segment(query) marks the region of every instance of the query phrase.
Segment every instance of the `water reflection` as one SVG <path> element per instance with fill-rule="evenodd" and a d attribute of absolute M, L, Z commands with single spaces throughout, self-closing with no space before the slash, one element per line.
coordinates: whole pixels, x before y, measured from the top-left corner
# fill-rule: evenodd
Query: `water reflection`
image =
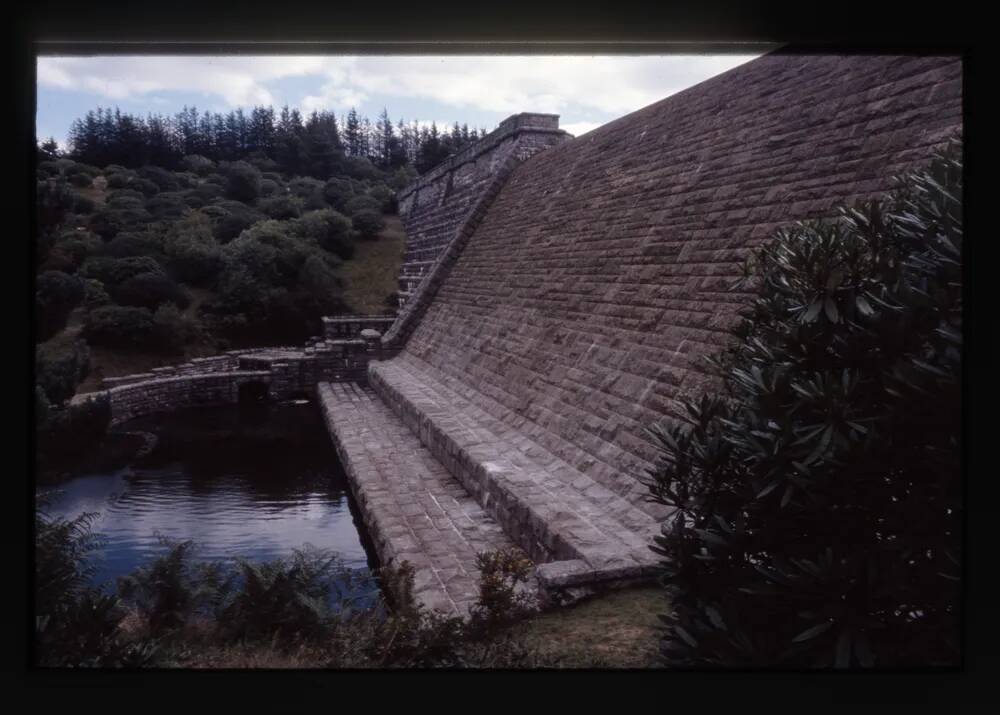
<path fill-rule="evenodd" d="M 306 544 L 338 552 L 345 565 L 369 577 L 374 565 L 362 540 L 361 522 L 350 501 L 346 480 L 315 404 L 298 402 L 277 405 L 191 409 L 171 415 L 136 419 L 121 428 L 152 432 L 159 437 L 152 453 L 119 470 L 78 475 L 58 485 L 49 507 L 50 513 L 71 518 L 83 512 L 99 512 L 93 529 L 106 537 L 105 546 L 95 558 L 95 583 L 109 583 L 165 551 L 159 537 L 197 542 L 196 558 L 215 560 L 238 556 L 261 560 L 283 557 Z"/>

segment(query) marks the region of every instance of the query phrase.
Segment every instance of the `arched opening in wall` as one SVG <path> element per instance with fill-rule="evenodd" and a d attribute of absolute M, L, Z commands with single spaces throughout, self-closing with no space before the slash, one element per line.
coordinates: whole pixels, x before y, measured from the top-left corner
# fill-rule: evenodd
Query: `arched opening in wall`
<path fill-rule="evenodd" d="M 238 387 L 238 401 L 240 405 L 254 404 L 266 402 L 268 399 L 268 384 L 261 381 L 249 381 L 240 384 Z"/>

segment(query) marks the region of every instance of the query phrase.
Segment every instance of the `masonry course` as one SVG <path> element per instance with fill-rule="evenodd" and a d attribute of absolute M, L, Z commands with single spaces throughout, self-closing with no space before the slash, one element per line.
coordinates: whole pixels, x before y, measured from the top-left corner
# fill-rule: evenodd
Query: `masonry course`
<path fill-rule="evenodd" d="M 553 603 L 650 577 L 657 563 L 648 547 L 666 510 L 650 502 L 643 478 L 658 456 L 644 430 L 658 420 L 679 418 L 682 401 L 713 385 L 703 359 L 726 345 L 748 294 L 729 290 L 749 249 L 791 221 L 832 216 L 835 205 L 882 196 L 892 187 L 892 176 L 926 162 L 934 149 L 961 132 L 961 61 L 951 57 L 770 55 L 760 58 L 574 139 L 559 130 L 554 115 L 515 114 L 484 140 L 436 168 L 398 196 L 409 245 L 400 278 L 401 308 L 394 320 L 330 319 L 323 335 L 304 348 L 233 355 L 179 368 L 174 379 L 208 374 L 265 373 L 273 394 L 316 389 L 329 427 L 383 562 L 415 561 L 421 602 L 447 613 L 466 613 L 474 583 L 473 554 L 482 547 L 520 547 L 535 563 L 539 594 Z"/>

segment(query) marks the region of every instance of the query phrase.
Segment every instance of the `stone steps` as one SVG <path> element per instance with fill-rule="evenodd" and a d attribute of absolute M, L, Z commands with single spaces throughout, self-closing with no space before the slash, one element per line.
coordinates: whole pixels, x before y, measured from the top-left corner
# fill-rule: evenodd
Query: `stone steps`
<path fill-rule="evenodd" d="M 408 560 L 414 568 L 414 594 L 419 603 L 448 615 L 466 616 L 478 593 L 479 572 L 475 563 L 476 553 L 514 546 L 498 523 L 490 517 L 389 408 L 371 390 L 352 383 L 321 383 L 317 389 L 323 415 L 382 563 L 391 566 Z"/>
<path fill-rule="evenodd" d="M 525 437 L 511 438 L 506 428 L 477 405 L 453 392 L 411 356 L 369 364 L 369 382 L 382 398 L 424 444 L 537 563 L 550 562 L 538 567 L 543 589 L 547 567 L 580 581 L 593 582 L 647 578 L 654 573 L 658 559 L 648 548 L 660 528 L 656 519 Z"/>

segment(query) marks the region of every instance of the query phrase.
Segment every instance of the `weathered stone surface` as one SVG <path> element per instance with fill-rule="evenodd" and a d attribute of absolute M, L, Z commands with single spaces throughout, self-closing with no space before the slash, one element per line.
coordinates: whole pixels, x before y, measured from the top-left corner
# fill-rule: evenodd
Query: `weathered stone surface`
<path fill-rule="evenodd" d="M 517 165 L 425 309 L 398 361 L 417 359 L 434 368 L 453 393 L 484 410 L 511 431 L 554 454 L 575 469 L 646 512 L 645 489 L 638 481 L 656 457 L 643 429 L 658 419 L 680 413 L 679 399 L 709 385 L 703 358 L 724 346 L 746 294 L 727 290 L 747 249 L 789 221 L 827 216 L 838 203 L 880 195 L 891 187 L 892 175 L 928 160 L 933 148 L 961 127 L 961 61 L 950 57 L 811 56 L 776 55 L 760 58 L 572 140 L 554 146 Z"/>
<path fill-rule="evenodd" d="M 352 383 L 320 383 L 318 393 L 323 413 L 354 493 L 383 565 L 398 565 L 406 559 L 415 567 L 415 595 L 422 604 L 450 615 L 466 615 L 478 593 L 479 572 L 475 562 L 477 553 L 514 546 L 501 527 L 479 506 L 394 414 L 369 390 Z"/>
<path fill-rule="evenodd" d="M 702 358 L 726 345 L 746 295 L 728 290 L 748 249 L 790 221 L 828 216 L 837 204 L 879 196 L 891 188 L 891 175 L 923 163 L 948 136 L 961 132 L 961 63 L 957 57 L 765 56 L 570 141 L 547 115 L 516 115 L 483 142 L 436 168 L 399 198 L 410 233 L 401 287 L 405 306 L 389 328 L 386 315 L 326 322 L 325 335 L 304 348 L 243 351 L 112 382 L 135 411 L 204 394 L 231 397 L 235 372 L 265 374 L 275 395 L 319 387 L 325 415 L 380 556 L 388 564 L 404 558 L 415 564 L 418 597 L 429 606 L 460 614 L 472 603 L 474 551 L 517 544 L 535 560 L 538 586 L 554 603 L 651 576 L 657 562 L 648 547 L 665 511 L 647 501 L 641 478 L 657 456 L 643 430 L 655 421 L 680 415 L 680 400 L 711 385 Z M 376 392 L 344 382 L 366 379 Z M 382 332 L 381 341 L 361 332 Z"/>
<path fill-rule="evenodd" d="M 495 196 L 511 165 L 571 137 L 565 131 L 558 129 L 558 115 L 522 113 L 508 118 L 486 137 L 448 159 L 398 194 L 399 211 L 407 232 L 407 247 L 399 279 L 400 307 L 405 306 L 426 276 L 434 271 L 437 262 L 464 229 L 471 235 L 471 227 L 485 214 L 488 203 Z"/>

